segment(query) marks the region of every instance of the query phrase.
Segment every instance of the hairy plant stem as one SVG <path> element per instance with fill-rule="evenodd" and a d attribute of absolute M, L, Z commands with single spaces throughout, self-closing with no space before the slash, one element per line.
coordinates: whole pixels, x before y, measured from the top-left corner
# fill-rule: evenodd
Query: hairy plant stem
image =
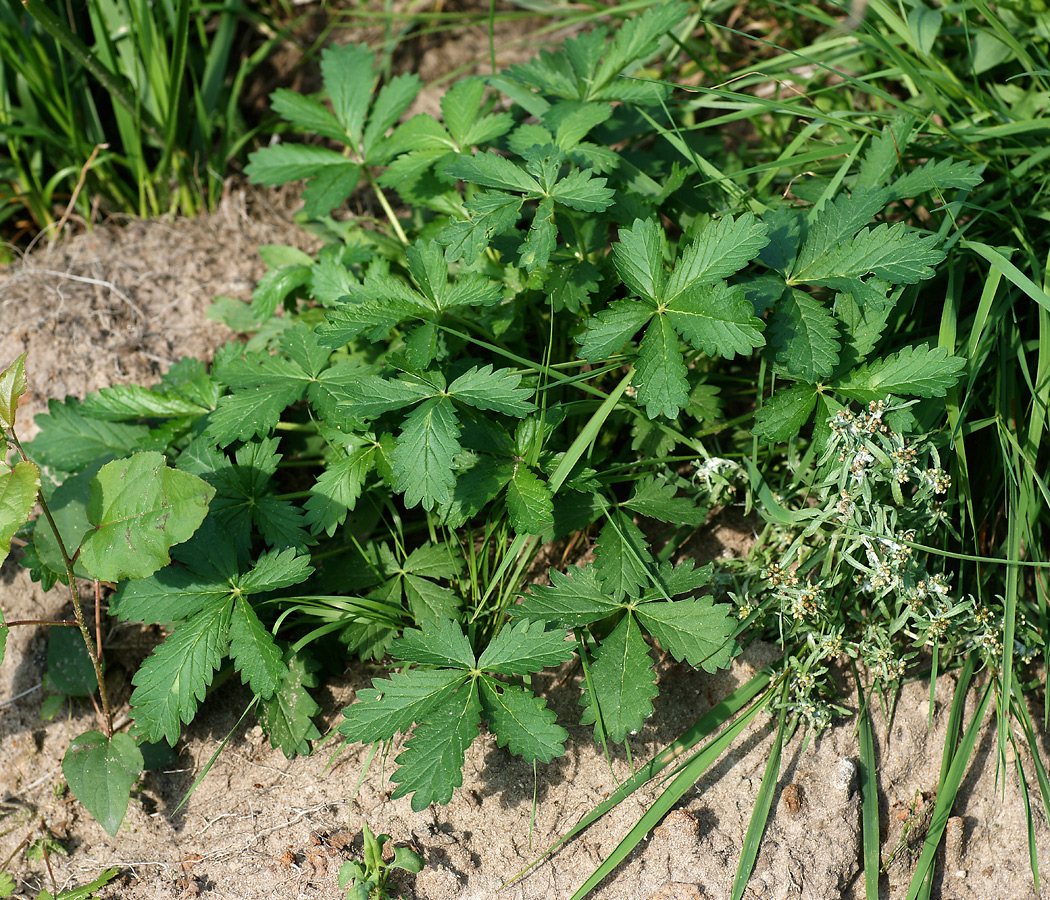
<path fill-rule="evenodd" d="M 101 645 L 96 646 L 90 634 L 82 608 L 73 567 L 73 561 L 66 548 L 48 505 L 41 493 L 38 498 L 41 508 L 53 532 L 65 566 L 77 626 L 81 633 L 94 669 L 98 684 L 103 713 L 103 728 L 106 738 L 111 740 L 113 732 L 112 714 L 101 667 L 100 653 Z M 23 461 L 30 461 L 12 428 L 11 437 Z"/>

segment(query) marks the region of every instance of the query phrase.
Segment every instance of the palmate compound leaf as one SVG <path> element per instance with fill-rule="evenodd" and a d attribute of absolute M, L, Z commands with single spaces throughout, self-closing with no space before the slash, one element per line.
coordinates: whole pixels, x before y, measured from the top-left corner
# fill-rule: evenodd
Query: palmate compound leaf
<path fill-rule="evenodd" d="M 657 315 L 649 325 L 640 344 L 635 377 L 633 381 L 637 388 L 637 398 L 650 418 L 663 415 L 673 419 L 677 417 L 680 410 L 688 401 L 687 368 L 682 356 L 677 332 L 666 315 Z"/>
<path fill-rule="evenodd" d="M 715 604 L 710 596 L 669 601 L 657 601 L 641 604 L 635 610 L 638 620 L 659 644 L 679 662 L 685 660 L 692 666 L 712 672 L 729 664 L 734 654 L 734 645 L 730 639 L 736 623 L 732 618 L 729 604 Z"/>
<path fill-rule="evenodd" d="M 102 466 L 92 483 L 87 517 L 95 529 L 86 535 L 81 545 L 81 560 L 92 576 L 105 581 L 116 582 L 126 578 L 147 577 L 170 562 L 169 548 L 190 538 L 204 520 L 215 489 L 197 476 L 167 467 L 160 452 L 143 452 L 123 460 L 117 460 Z"/>
<path fill-rule="evenodd" d="M 589 687 L 585 691 L 581 702 L 586 708 L 580 724 L 594 724 L 596 738 L 600 740 L 603 734 L 614 743 L 622 743 L 627 735 L 640 729 L 644 721 L 653 711 L 652 701 L 658 694 L 653 666 L 648 647 L 633 614 L 629 610 L 613 631 L 602 642 L 589 669 Z"/>
<path fill-rule="evenodd" d="M 407 629 L 402 636 L 391 648 L 391 654 L 396 658 L 421 665 L 444 666 L 466 670 L 473 668 L 475 663 L 475 655 L 460 625 L 452 620 L 445 619 L 436 621 L 424 631 L 417 629 Z"/>
<path fill-rule="evenodd" d="M 505 368 L 494 371 L 491 365 L 480 367 L 473 367 L 454 380 L 448 387 L 448 394 L 479 410 L 492 410 L 518 417 L 528 415 L 536 410 L 536 405 L 527 399 L 533 394 L 530 388 L 520 386 L 521 375 Z"/>
<path fill-rule="evenodd" d="M 482 709 L 479 700 L 476 680 L 471 679 L 443 704 L 439 715 L 429 718 L 414 729 L 412 736 L 396 759 L 399 767 L 390 779 L 399 785 L 391 795 L 392 800 L 412 793 L 411 808 L 417 813 L 433 803 L 448 803 L 455 789 L 463 784 L 462 770 L 467 748 L 478 735 Z"/>
<path fill-rule="evenodd" d="M 503 628 L 487 647 L 478 660 L 477 667 L 483 671 L 509 675 L 528 675 L 546 668 L 559 665 L 572 657 L 576 646 L 567 640 L 564 630 L 546 631 L 544 621 L 521 620 Z"/>
<path fill-rule="evenodd" d="M 281 650 L 277 646 L 272 634 L 259 619 L 250 602 L 244 596 L 238 596 L 234 604 L 229 629 L 230 646 L 229 652 L 237 669 L 254 694 L 266 699 L 271 697 L 283 681 L 286 671 Z"/>
<path fill-rule="evenodd" d="M 542 622 L 556 623 L 566 628 L 576 628 L 608 617 L 622 608 L 622 600 L 614 598 L 603 586 L 594 565 L 583 568 L 572 567 L 565 574 L 551 568 L 549 572 L 550 585 L 532 585 L 529 593 L 524 595 L 521 603 L 511 608 L 512 614 L 516 617 Z"/>
<path fill-rule="evenodd" d="M 62 765 L 63 774 L 73 793 L 88 811 L 110 835 L 116 835 L 127 811 L 131 790 L 143 770 L 143 757 L 134 739 L 125 733 L 117 732 L 109 739 L 97 731 L 90 731 L 74 738 L 67 748 Z"/>
<path fill-rule="evenodd" d="M 178 627 L 144 662 L 133 678 L 134 690 L 130 698 L 136 732 L 148 742 L 156 742 L 163 738 L 173 747 L 180 736 L 181 722 L 190 723 L 229 646 L 228 632 L 233 604 L 226 597 L 211 603 L 191 619 Z"/>
<path fill-rule="evenodd" d="M 564 745 L 569 733 L 556 722 L 556 713 L 547 707 L 545 701 L 519 686 L 500 682 L 488 675 L 482 675 L 479 680 L 481 705 L 491 730 L 496 735 L 498 747 L 506 747 L 512 753 L 529 761 L 548 762 L 564 753 Z"/>

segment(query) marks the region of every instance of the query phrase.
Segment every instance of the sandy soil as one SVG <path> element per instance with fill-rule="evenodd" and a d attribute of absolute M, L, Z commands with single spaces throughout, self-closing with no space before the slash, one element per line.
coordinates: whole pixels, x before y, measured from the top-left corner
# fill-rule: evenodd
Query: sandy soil
<path fill-rule="evenodd" d="M 243 689 L 227 687 L 208 700 L 178 746 L 175 762 L 143 776 L 119 838 L 111 839 L 63 788 L 60 760 L 71 737 L 96 725 L 91 707 L 67 707 L 53 723 L 41 721 L 47 629 L 15 628 L 0 675 L 0 864 L 28 836 L 48 833 L 70 853 L 49 857 L 59 888 L 90 881 L 108 866 L 120 868 L 119 878 L 98 896 L 136 900 L 198 896 L 235 899 L 340 897 L 336 879 L 341 862 L 360 852 L 362 823 L 415 847 L 426 859 L 424 871 L 396 883 L 407 899 L 442 900 L 495 897 L 499 888 L 631 773 L 626 754 L 618 749 L 607 762 L 586 728 L 572 727 L 568 755 L 536 772 L 483 737 L 469 750 L 463 787 L 448 806 L 412 813 L 407 800 L 389 800 L 391 763 L 378 757 L 362 776 L 367 749 L 325 744 L 311 758 L 288 760 L 272 749 L 252 720 L 236 725 L 249 699 Z M 206 356 L 231 335 L 203 314 L 215 293 L 246 298 L 263 268 L 254 247 L 267 242 L 309 246 L 309 239 L 288 226 L 288 209 L 235 190 L 218 213 L 195 221 L 143 222 L 99 228 L 0 272 L 0 363 L 27 350 L 31 395 L 22 416 L 43 412 L 47 398 L 135 380 L 150 381 L 183 354 Z M 859 860 L 860 817 L 854 721 L 847 719 L 804 747 L 799 737 L 785 751 L 774 808 L 747 896 L 751 898 L 838 898 L 864 895 Z M 603 900 L 693 900 L 729 896 L 738 855 L 772 740 L 773 722 L 760 718 L 595 894 Z M 1011 759 L 997 786 L 994 723 L 989 718 L 947 830 L 937 865 L 934 898 L 1026 898 L 1037 897 L 1029 870 L 1024 811 Z M 953 679 L 938 682 L 933 727 L 928 729 L 928 683 L 907 684 L 889 722 L 876 712 L 886 897 L 903 897 L 933 802 Z M 735 687 L 776 658 L 774 647 L 753 644 L 728 671 L 706 676 L 662 660 L 658 666 L 662 689 L 656 714 L 630 744 L 638 766 Z M 566 898 L 629 829 L 658 791 L 651 786 L 499 896 L 514 900 Z M 61 615 L 65 597 L 56 590 L 44 596 L 12 559 L 0 571 L 0 599 L 8 619 Z M 355 665 L 319 692 L 321 732 L 328 732 L 374 671 Z M 705 557 L 742 551 L 748 524 L 730 516 L 709 525 L 695 551 Z M 539 681 L 566 726 L 578 716 L 575 674 L 565 670 Z M 51 884 L 44 864 L 17 853 L 8 865 L 23 897 Z M 114 627 L 105 636 L 115 663 L 142 652 L 151 636 Z M 195 793 L 177 813 L 175 808 L 226 736 L 233 737 Z M 1050 832 L 1035 795 L 1035 836 L 1043 861 L 1050 859 Z M 856 702 L 852 686 L 844 682 L 847 704 Z"/>

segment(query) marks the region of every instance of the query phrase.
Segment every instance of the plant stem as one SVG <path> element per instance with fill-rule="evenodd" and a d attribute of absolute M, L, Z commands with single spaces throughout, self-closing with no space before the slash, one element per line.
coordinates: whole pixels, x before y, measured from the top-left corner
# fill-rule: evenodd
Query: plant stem
<path fill-rule="evenodd" d="M 365 173 L 369 184 L 377 198 L 399 240 L 405 245 L 409 243 L 408 239 L 399 222 L 383 191 L 375 181 L 371 173 L 365 167 Z"/>
<path fill-rule="evenodd" d="M 18 620 L 16 621 L 9 621 L 4 624 L 8 627 L 25 626 L 65 626 L 76 627 L 78 623 L 73 620 Z"/>
<path fill-rule="evenodd" d="M 72 601 L 77 625 L 82 635 L 98 681 L 100 697 L 103 710 L 103 728 L 107 739 L 112 738 L 113 731 L 112 722 L 112 715 L 101 667 L 100 654 L 101 645 L 96 646 L 91 637 L 84 615 L 78 592 L 72 561 L 47 503 L 42 494 L 37 497 L 41 508 L 53 532 L 65 566 L 70 594 Z M 12 428 L 11 438 L 23 460 L 30 461 Z"/>

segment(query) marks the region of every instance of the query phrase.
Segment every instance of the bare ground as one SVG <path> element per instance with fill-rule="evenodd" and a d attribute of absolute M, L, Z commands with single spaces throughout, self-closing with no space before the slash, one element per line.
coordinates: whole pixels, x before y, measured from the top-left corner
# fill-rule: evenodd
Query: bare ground
<path fill-rule="evenodd" d="M 89 881 L 112 865 L 121 875 L 98 896 L 136 900 L 197 896 L 232 899 L 340 897 L 335 877 L 341 862 L 360 852 L 363 822 L 422 852 L 427 866 L 396 885 L 406 898 L 488 898 L 631 773 L 626 754 L 617 750 L 607 762 L 585 728 L 574 727 L 567 756 L 536 772 L 483 737 L 468 752 L 463 786 L 449 805 L 412 813 L 407 800 L 389 800 L 392 752 L 362 775 L 367 749 L 327 744 L 308 759 L 287 760 L 271 748 L 251 719 L 237 725 L 249 697 L 229 686 L 208 700 L 179 743 L 175 762 L 144 776 L 118 839 L 111 839 L 63 789 L 60 760 L 71 737 L 96 725 L 91 707 L 68 707 L 53 723 L 40 720 L 47 629 L 30 627 L 13 630 L 0 676 L 0 864 L 28 837 L 48 832 L 70 853 L 49 858 L 59 888 Z M 151 382 L 182 354 L 206 357 L 231 335 L 203 314 L 215 293 L 246 298 L 263 267 L 254 250 L 263 243 L 304 244 L 284 206 L 234 191 L 218 213 L 195 221 L 141 222 L 102 227 L 0 272 L 0 366 L 27 349 L 31 395 L 21 414 L 26 422 L 53 398 L 131 381 Z M 800 737 L 786 748 L 772 814 L 747 895 L 751 898 L 829 898 L 863 896 L 855 721 L 847 718 L 804 748 Z M 742 841 L 767 760 L 774 722 L 760 718 L 599 890 L 601 900 L 728 898 Z M 948 827 L 937 865 L 933 897 L 984 900 L 1036 897 L 1028 861 L 1025 814 L 1012 760 L 997 774 L 994 721 L 989 717 Z M 929 683 L 907 684 L 887 721 L 880 709 L 875 714 L 882 819 L 883 897 L 904 896 L 933 802 L 954 681 L 949 675 L 937 684 L 933 726 L 927 727 Z M 774 648 L 757 643 L 727 671 L 707 676 L 663 660 L 658 667 L 662 690 L 653 719 L 630 743 L 635 766 L 643 762 L 758 669 L 776 659 Z M 635 796 L 524 879 L 497 895 L 512 900 L 567 898 L 634 823 L 658 791 L 652 788 Z M 44 596 L 12 559 L 0 570 L 0 599 L 8 619 L 58 616 L 65 602 L 58 590 Z M 356 664 L 322 690 L 322 731 L 328 732 L 373 673 Z M 565 670 L 540 681 L 565 725 L 577 718 L 575 675 Z M 8 864 L 22 897 L 52 885 L 44 863 L 17 853 Z M 729 520 L 711 524 L 697 553 L 738 552 L 747 535 Z M 1050 859 L 1050 834 L 1033 785 L 1035 836 L 1042 860 Z M 174 811 L 225 737 L 233 737 L 188 803 Z M 113 629 L 106 643 L 134 648 L 143 636 Z M 856 705 L 853 686 L 844 682 L 846 703 Z"/>

